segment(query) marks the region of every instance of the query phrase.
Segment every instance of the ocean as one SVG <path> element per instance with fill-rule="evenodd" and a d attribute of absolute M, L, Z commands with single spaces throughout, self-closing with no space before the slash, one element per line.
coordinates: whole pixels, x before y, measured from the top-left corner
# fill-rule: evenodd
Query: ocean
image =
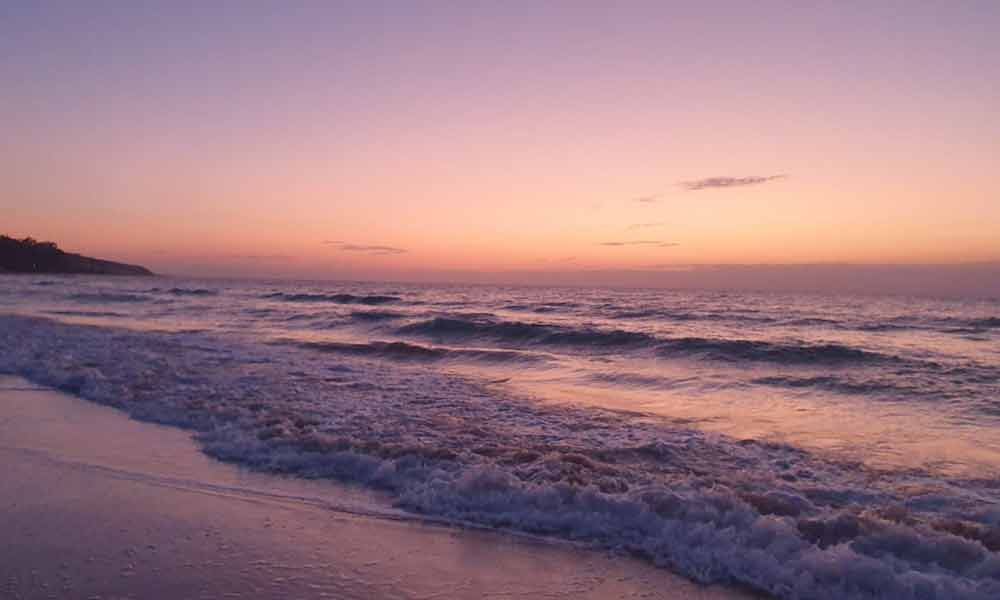
<path fill-rule="evenodd" d="M 1000 299 L 958 300 L 909 297 L 408 284 L 28 276 L 1 276 L 0 286 L 0 369 L 123 410 L 135 418 L 192 429 L 206 454 L 255 469 L 310 478 L 328 478 L 379 490 L 396 506 L 418 517 L 553 537 L 633 554 L 703 582 L 739 584 L 783 598 L 998 598 L 1000 590 Z"/>

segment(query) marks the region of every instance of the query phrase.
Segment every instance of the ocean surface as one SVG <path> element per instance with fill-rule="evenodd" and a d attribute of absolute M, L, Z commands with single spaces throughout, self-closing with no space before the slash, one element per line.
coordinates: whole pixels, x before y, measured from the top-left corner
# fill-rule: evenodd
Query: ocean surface
<path fill-rule="evenodd" d="M 384 491 L 397 506 L 425 518 L 533 533 L 632 553 L 701 581 L 742 584 L 784 598 L 1000 598 L 1000 299 L 964 301 L 903 297 L 441 285 L 30 276 L 0 276 L 0 369 L 125 410 L 134 417 L 193 429 L 207 454 L 267 471 L 340 480 Z"/>

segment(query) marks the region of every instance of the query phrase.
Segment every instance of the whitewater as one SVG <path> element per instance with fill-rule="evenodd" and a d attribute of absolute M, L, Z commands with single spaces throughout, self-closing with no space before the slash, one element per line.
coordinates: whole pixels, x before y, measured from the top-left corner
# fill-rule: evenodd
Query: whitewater
<path fill-rule="evenodd" d="M 123 410 L 135 418 L 192 429 L 206 454 L 260 470 L 343 481 L 383 491 L 399 509 L 426 518 L 548 536 L 630 553 L 704 582 L 739 584 L 782 598 L 1000 598 L 1000 300 L 441 285 L 25 276 L 2 276 L 0 280 L 0 373 L 14 374 Z"/>

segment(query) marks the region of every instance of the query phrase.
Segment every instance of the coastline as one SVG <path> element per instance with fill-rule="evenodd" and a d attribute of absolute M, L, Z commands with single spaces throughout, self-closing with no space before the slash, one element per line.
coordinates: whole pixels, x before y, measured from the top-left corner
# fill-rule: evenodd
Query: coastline
<path fill-rule="evenodd" d="M 429 525 L 403 516 L 372 494 L 342 485 L 254 473 L 205 457 L 185 431 L 131 420 L 119 411 L 34 385 L 20 378 L 0 376 L 0 458 L 6 482 L 0 490 L 0 526 L 9 541 L 0 552 L 0 587 L 7 598 L 47 598 L 138 597 L 150 599 L 220 597 L 237 593 L 242 598 L 294 597 L 299 598 L 535 597 L 564 598 L 662 597 L 711 600 L 752 597 L 742 592 L 717 586 L 704 587 L 644 562 L 562 543 L 537 540 L 495 532 Z"/>

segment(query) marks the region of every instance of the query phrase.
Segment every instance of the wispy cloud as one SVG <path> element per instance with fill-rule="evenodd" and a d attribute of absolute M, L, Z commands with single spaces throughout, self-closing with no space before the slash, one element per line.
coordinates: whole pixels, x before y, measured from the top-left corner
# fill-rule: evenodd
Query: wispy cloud
<path fill-rule="evenodd" d="M 625 229 L 631 231 L 637 230 L 657 228 L 665 226 L 667 224 L 664 222 L 651 222 L 649 223 L 638 223 L 630 225 Z"/>
<path fill-rule="evenodd" d="M 598 245 L 612 247 L 639 246 L 659 247 L 663 248 L 679 246 L 680 244 L 676 242 L 653 240 L 631 240 L 627 241 L 611 241 L 599 242 Z"/>
<path fill-rule="evenodd" d="M 341 241 L 328 240 L 321 242 L 325 245 L 330 245 L 336 247 L 339 251 L 365 253 L 375 255 L 396 255 L 406 253 L 406 249 L 391 246 L 381 245 L 354 244 Z"/>
<path fill-rule="evenodd" d="M 785 173 L 765 176 L 744 176 L 740 177 L 724 176 L 717 176 L 687 181 L 678 182 L 676 185 L 684 191 L 699 191 L 709 189 L 717 189 L 758 185 L 774 181 L 789 178 Z M 649 204 L 658 202 L 668 196 L 672 195 L 671 192 L 661 192 L 635 197 L 631 201 Z M 673 193 L 682 193 L 675 189 Z"/>
<path fill-rule="evenodd" d="M 762 184 L 781 179 L 787 178 L 787 175 L 782 174 L 763 176 L 747 176 L 741 177 L 719 176 L 677 183 L 682 188 L 689 191 L 750 186 Z"/>

